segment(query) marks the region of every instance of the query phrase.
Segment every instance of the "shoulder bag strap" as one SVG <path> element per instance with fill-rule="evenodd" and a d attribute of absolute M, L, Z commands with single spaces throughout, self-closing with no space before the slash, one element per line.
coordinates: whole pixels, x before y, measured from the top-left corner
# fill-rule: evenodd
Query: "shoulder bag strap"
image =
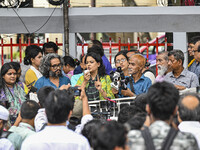
<path fill-rule="evenodd" d="M 13 132 L 7 131 L 3 131 L 1 136 L 0 137 L 1 138 L 6 138 Z"/>
<path fill-rule="evenodd" d="M 129 79 L 130 87 L 132 92 L 135 93 L 132 80 L 130 76 L 129 75 Z"/>
<path fill-rule="evenodd" d="M 161 150 L 169 150 L 172 144 L 174 139 L 176 136 L 178 132 L 179 131 L 174 128 L 172 126 L 169 132 L 162 145 L 162 146 Z"/>
<path fill-rule="evenodd" d="M 150 133 L 148 128 L 143 129 L 145 130 L 141 130 L 142 136 L 143 137 L 145 142 L 146 150 L 155 150 L 155 148 L 152 137 Z"/>

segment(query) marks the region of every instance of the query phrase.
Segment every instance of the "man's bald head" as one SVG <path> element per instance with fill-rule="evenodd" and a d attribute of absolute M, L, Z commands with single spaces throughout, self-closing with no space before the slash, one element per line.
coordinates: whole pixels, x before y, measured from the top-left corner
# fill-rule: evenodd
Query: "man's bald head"
<path fill-rule="evenodd" d="M 136 54 L 132 55 L 129 59 L 132 60 L 132 59 L 136 60 L 137 64 L 143 68 L 145 67 L 146 60 L 144 56 L 140 54 Z"/>
<path fill-rule="evenodd" d="M 200 121 L 200 99 L 198 95 L 193 93 L 189 93 L 191 94 L 187 94 L 181 97 L 179 104 L 179 110 L 178 108 L 179 114 L 179 115 L 182 121 Z"/>

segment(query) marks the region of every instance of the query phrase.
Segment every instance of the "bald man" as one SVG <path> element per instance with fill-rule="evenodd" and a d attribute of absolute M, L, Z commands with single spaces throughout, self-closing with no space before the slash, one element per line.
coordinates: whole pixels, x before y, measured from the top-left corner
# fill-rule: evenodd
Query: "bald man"
<path fill-rule="evenodd" d="M 130 97 L 133 96 L 138 95 L 142 93 L 146 93 L 148 89 L 152 84 L 150 79 L 146 77 L 142 74 L 142 71 L 145 66 L 145 61 L 146 63 L 145 57 L 140 54 L 134 54 L 136 55 L 132 55 L 129 59 L 129 68 L 128 66 L 129 74 L 131 75 L 129 79 L 129 82 L 127 86 L 128 87 L 127 90 L 122 90 L 121 93 L 124 96 Z"/>
<path fill-rule="evenodd" d="M 197 94 L 191 93 L 189 93 L 181 97 L 179 104 L 178 113 L 178 120 L 180 123 L 178 127 L 181 132 L 185 132 L 190 133 L 194 135 L 198 143 L 199 149 L 200 147 L 200 122 L 199 124 L 200 118 L 200 98 Z"/>

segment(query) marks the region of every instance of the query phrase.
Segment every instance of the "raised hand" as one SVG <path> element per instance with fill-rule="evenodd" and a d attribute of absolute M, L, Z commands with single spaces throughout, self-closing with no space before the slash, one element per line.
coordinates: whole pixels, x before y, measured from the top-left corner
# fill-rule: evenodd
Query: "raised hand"
<path fill-rule="evenodd" d="M 95 81 L 95 86 L 97 90 L 101 91 L 102 89 L 102 85 L 100 81 L 99 76 L 97 76 L 97 81 Z"/>
<path fill-rule="evenodd" d="M 58 89 L 63 90 L 65 90 L 63 89 L 68 90 L 69 86 L 70 88 L 71 86 L 68 82 L 68 85 L 63 85 Z"/>

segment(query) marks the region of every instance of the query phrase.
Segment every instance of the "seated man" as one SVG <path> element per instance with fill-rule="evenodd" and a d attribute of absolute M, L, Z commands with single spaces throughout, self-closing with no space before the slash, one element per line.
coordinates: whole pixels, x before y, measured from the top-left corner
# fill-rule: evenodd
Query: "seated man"
<path fill-rule="evenodd" d="M 181 98 L 179 102 L 178 115 L 178 120 L 180 123 L 178 127 L 181 132 L 184 132 L 193 134 L 197 141 L 200 148 L 200 122 L 199 124 L 200 118 L 200 98 L 197 94 L 193 93 L 189 93 L 187 94 L 186 94 L 182 97 Z"/>
<path fill-rule="evenodd" d="M 166 82 L 157 82 L 149 88 L 147 95 L 148 98 L 146 108 L 148 114 L 150 118 L 151 124 L 147 129 L 147 127 L 140 131 L 141 130 L 133 130 L 129 131 L 128 135 L 129 141 L 129 145 L 130 149 L 136 149 L 145 150 L 146 148 L 151 149 L 155 149 L 188 150 L 196 150 L 199 148 L 195 139 L 191 134 L 187 133 L 183 133 L 179 132 L 172 127 L 169 125 L 171 125 L 173 116 L 176 114 L 177 110 L 177 105 L 179 98 L 179 93 L 177 89 L 170 83 Z"/>
<path fill-rule="evenodd" d="M 188 65 L 188 70 L 190 71 L 192 70 L 190 70 L 192 65 L 195 61 L 194 56 L 194 51 L 193 53 L 195 44 L 199 39 L 199 37 L 197 36 L 195 36 L 191 38 L 188 42 L 188 50 L 187 48 L 188 52 L 189 56 L 188 55 L 188 60 L 191 60 Z"/>
<path fill-rule="evenodd" d="M 39 105 L 34 101 L 30 100 L 26 100 L 22 105 L 21 108 L 20 113 L 17 118 L 15 124 L 8 130 L 11 132 L 13 132 L 19 134 L 22 138 L 23 142 L 24 140 L 24 139 L 33 134 L 35 134 L 34 124 L 34 120 L 36 115 L 39 108 Z"/>
<path fill-rule="evenodd" d="M 192 38 L 190 43 L 189 44 L 190 48 L 191 46 L 189 54 L 191 57 L 191 55 L 195 58 L 188 64 L 190 65 L 188 69 L 190 71 L 196 74 L 199 79 L 200 75 L 200 54 L 199 56 L 200 51 L 197 51 L 200 49 L 198 49 L 200 45 L 200 36 L 196 36 Z"/>
<path fill-rule="evenodd" d="M 164 81 L 170 82 L 170 83 L 174 84 L 175 87 L 179 90 L 183 90 L 187 88 L 193 88 L 199 86 L 199 81 L 197 75 L 192 72 L 191 72 L 186 69 L 185 70 L 183 66 L 184 60 L 184 55 L 182 51 L 180 50 L 173 50 L 168 53 L 168 58 L 169 60 L 168 65 L 171 67 L 172 71 L 173 72 L 169 72 L 164 78 Z"/>
<path fill-rule="evenodd" d="M 39 90 L 39 89 L 45 86 L 50 86 L 56 89 L 57 88 L 61 88 L 61 86 L 70 84 L 70 79 L 62 75 L 61 69 L 62 67 L 62 61 L 60 56 L 54 53 L 50 53 L 52 54 L 49 54 L 44 57 L 43 58 L 41 63 L 39 69 L 43 76 L 36 81 L 35 86 L 37 89 L 38 92 Z"/>
<path fill-rule="evenodd" d="M 45 149 L 52 150 L 57 149 L 63 150 L 61 149 L 74 150 L 89 150 L 90 148 L 89 144 L 86 138 L 68 129 L 66 125 L 66 121 L 70 118 L 74 104 L 74 96 L 69 89 L 68 91 L 65 90 L 59 90 L 57 89 L 49 94 L 47 98 L 45 100 L 45 109 L 48 121 L 48 123 L 46 127 L 41 131 L 29 137 L 23 142 L 21 150 L 34 150 Z"/>
<path fill-rule="evenodd" d="M 156 63 L 158 70 L 158 74 L 156 78 L 156 82 L 162 82 L 164 80 L 164 76 L 169 72 L 171 72 L 171 69 L 168 65 L 168 52 L 163 52 L 159 53 L 156 59 Z"/>
<path fill-rule="evenodd" d="M 121 90 L 121 95 L 130 97 L 136 95 L 138 95 L 142 93 L 146 93 L 148 89 L 152 84 L 150 79 L 146 77 L 142 74 L 142 71 L 145 66 L 145 61 L 146 63 L 145 57 L 140 54 L 135 54 L 129 58 L 129 65 L 128 70 L 129 68 L 129 74 L 131 74 L 131 77 L 129 78 L 129 82 L 127 86 L 127 90 Z"/>

